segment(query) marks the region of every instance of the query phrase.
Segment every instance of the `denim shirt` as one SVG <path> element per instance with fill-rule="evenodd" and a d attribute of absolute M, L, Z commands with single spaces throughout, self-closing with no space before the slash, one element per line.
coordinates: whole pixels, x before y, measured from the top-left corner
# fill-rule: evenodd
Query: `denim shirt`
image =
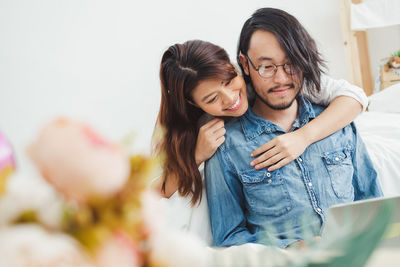
<path fill-rule="evenodd" d="M 324 139 L 309 146 L 298 158 L 277 170 L 270 172 L 266 168 L 258 170 L 250 166 L 250 162 L 255 159 L 249 156 L 255 149 L 277 136 L 286 133 L 279 126 L 258 116 L 249 108 L 242 117 L 232 119 L 226 126 L 226 140 L 206 163 L 206 183 L 211 225 L 215 246 L 230 246 L 251 242 L 272 243 L 282 248 L 298 240 L 305 239 L 307 233 L 314 236 L 319 235 L 325 221 L 328 208 L 332 205 L 381 196 L 382 194 L 372 162 L 353 123 Z M 299 105 L 298 116 L 293 125 L 291 132 L 303 126 L 323 111 L 324 107 L 313 105 L 300 95 L 297 100 Z"/>

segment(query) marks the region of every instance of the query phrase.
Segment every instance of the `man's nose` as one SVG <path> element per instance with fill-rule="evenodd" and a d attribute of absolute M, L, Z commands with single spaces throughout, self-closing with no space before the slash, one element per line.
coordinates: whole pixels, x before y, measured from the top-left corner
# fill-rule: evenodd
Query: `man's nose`
<path fill-rule="evenodd" d="M 273 78 L 275 83 L 287 83 L 290 78 L 288 74 L 286 72 L 284 68 L 285 67 L 281 65 L 279 66 L 278 66 L 275 74 Z"/>

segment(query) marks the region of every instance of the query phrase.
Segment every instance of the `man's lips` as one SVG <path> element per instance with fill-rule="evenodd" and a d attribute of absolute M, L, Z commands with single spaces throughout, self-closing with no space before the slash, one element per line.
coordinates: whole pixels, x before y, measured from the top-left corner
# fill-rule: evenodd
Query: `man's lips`
<path fill-rule="evenodd" d="M 268 90 L 268 93 L 272 93 L 281 95 L 282 94 L 286 94 L 289 90 L 294 88 L 294 85 L 285 85 L 287 86 L 275 87 Z"/>
<path fill-rule="evenodd" d="M 289 90 L 291 88 L 288 88 L 284 89 L 274 90 L 271 92 L 277 95 L 282 95 L 286 94 Z"/>

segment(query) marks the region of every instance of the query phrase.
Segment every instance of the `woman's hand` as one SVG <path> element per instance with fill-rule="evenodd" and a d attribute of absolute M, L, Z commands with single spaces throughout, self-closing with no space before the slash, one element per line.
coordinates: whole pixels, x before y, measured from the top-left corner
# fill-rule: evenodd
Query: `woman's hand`
<path fill-rule="evenodd" d="M 308 248 L 308 247 L 314 243 L 317 243 L 321 241 L 322 240 L 321 236 L 314 236 L 313 239 L 313 241 L 310 241 L 310 240 L 307 242 L 303 240 L 299 240 L 289 245 L 286 249 L 293 249 L 291 248 L 303 250 Z"/>
<path fill-rule="evenodd" d="M 254 157 L 259 156 L 249 164 L 257 169 L 261 169 L 270 166 L 267 171 L 273 171 L 280 168 L 284 166 L 295 159 L 303 153 L 304 151 L 311 143 L 305 136 L 300 129 L 293 132 L 287 133 L 276 137 L 271 140 L 252 152 L 251 156 Z"/>
<path fill-rule="evenodd" d="M 220 145 L 225 141 L 224 135 L 226 131 L 224 127 L 224 120 L 216 118 L 203 125 L 199 130 L 195 151 L 195 159 L 198 166 L 203 162 L 210 158 L 215 152 Z"/>

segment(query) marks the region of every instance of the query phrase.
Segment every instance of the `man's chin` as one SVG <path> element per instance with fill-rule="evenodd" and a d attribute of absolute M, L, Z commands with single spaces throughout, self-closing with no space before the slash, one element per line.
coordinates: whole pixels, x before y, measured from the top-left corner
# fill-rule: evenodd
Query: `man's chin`
<path fill-rule="evenodd" d="M 274 105 L 271 104 L 266 102 L 265 104 L 271 108 L 271 109 L 278 110 L 283 110 L 287 109 L 291 107 L 294 101 L 294 99 L 292 102 L 288 103 L 282 103 Z"/>
<path fill-rule="evenodd" d="M 260 98 L 261 101 L 270 108 L 274 110 L 284 110 L 290 108 L 293 104 L 294 100 L 295 102 L 296 97 L 289 101 L 280 102 L 276 103 L 271 103 L 271 102 L 264 99 Z"/>
<path fill-rule="evenodd" d="M 267 106 L 272 109 L 275 110 L 285 110 L 291 107 L 299 94 L 300 94 L 300 90 L 297 92 L 295 96 L 294 95 L 292 99 L 283 99 L 286 98 L 289 96 L 278 98 L 278 99 L 274 97 L 270 96 L 270 97 L 267 96 L 264 98 L 259 95 L 255 89 L 255 91 L 256 97 Z M 276 100 L 272 102 L 270 100 Z"/>

